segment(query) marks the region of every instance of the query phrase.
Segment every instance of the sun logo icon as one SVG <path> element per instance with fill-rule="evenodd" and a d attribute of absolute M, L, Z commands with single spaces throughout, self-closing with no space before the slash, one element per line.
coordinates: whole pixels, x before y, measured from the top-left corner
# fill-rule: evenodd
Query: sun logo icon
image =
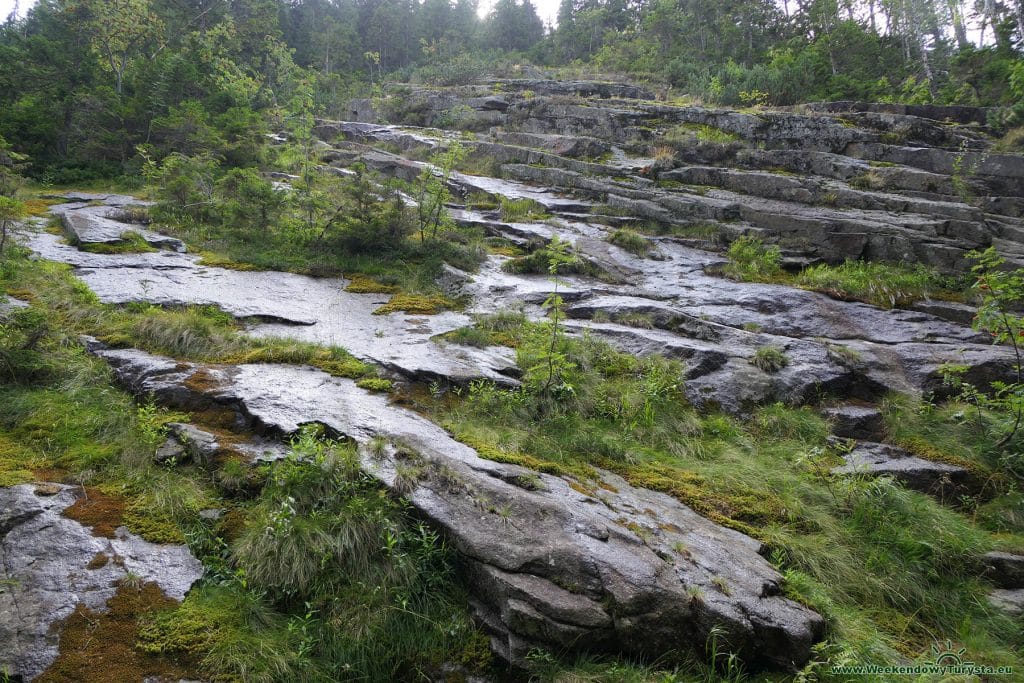
<path fill-rule="evenodd" d="M 933 644 L 931 649 L 936 656 L 935 663 L 938 666 L 948 666 L 952 667 L 971 666 L 974 662 L 964 661 L 963 656 L 966 652 L 966 648 L 961 648 L 954 651 L 952 641 L 946 640 L 944 649 L 940 650 L 938 644 Z"/>

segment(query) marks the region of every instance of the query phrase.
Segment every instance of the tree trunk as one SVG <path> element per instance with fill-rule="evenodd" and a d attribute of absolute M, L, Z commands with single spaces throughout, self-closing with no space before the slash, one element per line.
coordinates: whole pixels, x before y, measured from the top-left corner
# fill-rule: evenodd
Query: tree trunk
<path fill-rule="evenodd" d="M 949 0 L 948 5 L 951 21 L 954 31 L 954 35 L 958 49 L 963 50 L 969 47 L 963 13 L 962 0 Z"/>

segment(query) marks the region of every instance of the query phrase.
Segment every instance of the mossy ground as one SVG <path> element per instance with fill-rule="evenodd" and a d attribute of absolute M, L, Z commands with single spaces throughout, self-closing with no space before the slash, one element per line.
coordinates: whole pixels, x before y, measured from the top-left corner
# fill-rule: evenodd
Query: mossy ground
<path fill-rule="evenodd" d="M 157 677 L 161 680 L 189 679 L 198 669 L 196 663 L 183 654 L 153 656 L 134 646 L 139 632 L 139 619 L 160 610 L 165 610 L 175 605 L 174 601 L 164 596 L 157 584 L 148 583 L 137 587 L 122 584 L 113 598 L 109 600 L 105 611 L 93 612 L 81 606 L 67 619 L 61 631 L 58 659 L 36 681 L 43 683 L 110 683 L 114 681 L 136 681 L 148 677 Z"/>

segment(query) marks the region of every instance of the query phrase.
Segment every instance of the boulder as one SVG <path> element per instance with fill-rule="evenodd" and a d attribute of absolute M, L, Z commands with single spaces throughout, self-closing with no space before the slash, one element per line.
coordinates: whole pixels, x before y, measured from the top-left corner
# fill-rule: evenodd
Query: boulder
<path fill-rule="evenodd" d="M 983 554 L 980 559 L 983 567 L 984 576 L 1001 589 L 1024 589 L 1024 555 L 1015 554 L 998 551 L 993 551 Z"/>
<path fill-rule="evenodd" d="M 114 246 L 125 242 L 124 234 L 129 231 L 137 233 L 149 245 L 158 249 L 166 249 L 176 252 L 183 253 L 187 251 L 185 244 L 179 239 L 159 234 L 107 216 L 109 209 L 106 205 L 99 205 L 66 210 L 59 213 L 63 227 L 69 238 L 77 245 L 107 245 Z"/>

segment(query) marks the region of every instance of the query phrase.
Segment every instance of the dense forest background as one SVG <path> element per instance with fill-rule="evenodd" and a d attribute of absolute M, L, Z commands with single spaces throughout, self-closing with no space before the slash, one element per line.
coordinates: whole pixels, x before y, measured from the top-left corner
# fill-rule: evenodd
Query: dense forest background
<path fill-rule="evenodd" d="M 562 0 L 556 27 L 545 27 L 529 0 L 498 0 L 485 19 L 471 0 L 41 0 L 22 18 L 10 17 L 0 28 L 0 135 L 33 161 L 27 173 L 47 182 L 76 182 L 99 177 L 135 178 L 146 157 L 209 150 L 240 166 L 258 164 L 266 133 L 303 114 L 338 115 L 345 100 L 393 80 L 452 86 L 487 75 L 532 75 L 535 65 L 558 68 L 562 76 L 613 72 L 659 84 L 668 98 L 687 96 L 701 102 L 731 105 L 783 105 L 815 100 L 848 99 L 1010 106 L 998 124 L 1018 125 L 1024 113 L 1024 0 L 611 0 Z"/>

